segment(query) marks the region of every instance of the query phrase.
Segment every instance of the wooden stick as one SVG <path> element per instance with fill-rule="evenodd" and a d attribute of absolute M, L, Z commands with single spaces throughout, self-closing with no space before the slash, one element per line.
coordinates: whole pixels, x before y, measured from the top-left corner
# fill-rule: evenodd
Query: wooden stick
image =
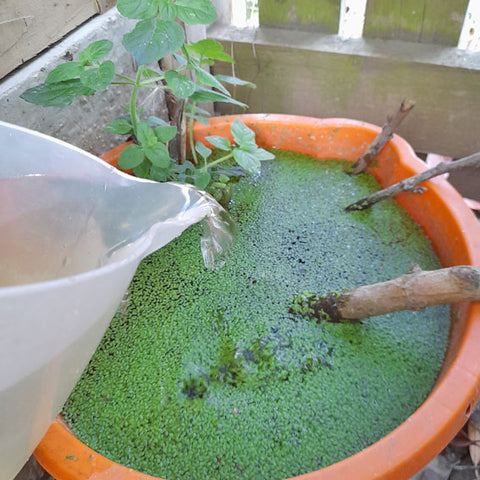
<path fill-rule="evenodd" d="M 410 272 L 392 280 L 347 290 L 340 293 L 330 293 L 321 296 L 314 294 L 302 294 L 296 297 L 290 312 L 301 314 L 318 322 L 322 320 L 336 323 L 343 320 L 358 321 L 365 318 L 402 310 L 419 310 L 432 305 L 480 300 L 480 266 L 457 266 L 430 271 L 423 271 L 416 265 Z"/>
<path fill-rule="evenodd" d="M 362 156 L 348 168 L 348 173 L 351 175 L 357 175 L 365 170 L 393 136 L 394 131 L 396 130 L 402 121 L 408 114 L 412 110 L 415 105 L 414 101 L 404 99 L 396 113 L 392 116 L 387 116 L 387 123 L 383 125 L 382 130 L 377 136 Z"/>
<path fill-rule="evenodd" d="M 348 205 L 345 209 L 347 211 L 356 211 L 363 210 L 380 201 L 402 192 L 410 191 L 417 193 L 421 193 L 425 191 L 425 187 L 418 187 L 419 184 L 433 177 L 462 168 L 474 166 L 480 166 L 480 151 L 471 155 L 455 161 L 449 162 L 441 163 L 430 169 L 408 178 L 390 186 L 373 194 L 363 198 L 352 204 Z"/>

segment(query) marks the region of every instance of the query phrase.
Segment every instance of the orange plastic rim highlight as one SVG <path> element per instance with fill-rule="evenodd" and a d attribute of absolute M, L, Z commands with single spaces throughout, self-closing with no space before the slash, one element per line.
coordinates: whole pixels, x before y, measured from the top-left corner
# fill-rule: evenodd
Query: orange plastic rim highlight
<path fill-rule="evenodd" d="M 444 448 L 465 423 L 480 393 L 480 356 L 477 349 L 480 344 L 480 302 L 455 306 L 449 345 L 444 365 L 434 388 L 424 403 L 401 425 L 373 445 L 342 461 L 320 470 L 295 477 L 296 480 L 342 480 L 351 478 L 358 480 L 397 480 L 408 479 L 425 465 Z M 197 140 L 205 141 L 207 135 L 221 135 L 231 139 L 229 125 L 237 117 L 255 131 L 259 146 L 290 150 L 314 156 L 320 159 L 341 158 L 354 161 L 362 154 L 380 131 L 379 127 L 358 121 L 342 119 L 322 119 L 274 114 L 257 114 L 213 118 L 208 126 L 196 123 L 194 133 Z M 480 265 L 480 224 L 459 195 L 447 181 L 439 178 L 424 182 L 428 189 L 424 194 L 402 193 L 395 198 L 421 226 L 432 242 L 443 265 Z M 38 461 L 57 480 L 151 480 L 155 478 L 112 462 L 81 443 L 58 416 L 35 451 Z M 378 156 L 378 164 L 372 172 L 384 188 L 426 168 L 406 141 L 395 135 Z M 112 164 L 121 151 L 121 146 L 103 157 Z"/>

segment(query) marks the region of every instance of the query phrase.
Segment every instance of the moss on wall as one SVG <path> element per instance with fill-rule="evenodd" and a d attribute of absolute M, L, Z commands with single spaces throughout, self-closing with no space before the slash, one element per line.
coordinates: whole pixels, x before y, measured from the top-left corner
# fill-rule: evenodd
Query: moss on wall
<path fill-rule="evenodd" d="M 443 0 L 398 0 L 386 2 L 382 0 L 368 0 L 364 29 L 364 37 L 371 37 L 392 38 L 417 42 L 441 44 L 455 46 L 457 45 L 466 11 L 468 0 L 458 0 L 454 2 L 447 2 Z"/>
<path fill-rule="evenodd" d="M 260 25 L 307 30 L 335 34 L 338 30 L 340 2 L 333 0 L 259 0 L 259 17 Z"/>

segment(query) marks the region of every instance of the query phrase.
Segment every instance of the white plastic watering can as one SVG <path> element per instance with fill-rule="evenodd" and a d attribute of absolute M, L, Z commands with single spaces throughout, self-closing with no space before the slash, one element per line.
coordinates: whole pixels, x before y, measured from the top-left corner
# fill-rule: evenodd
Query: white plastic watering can
<path fill-rule="evenodd" d="M 189 226 L 205 218 L 210 231 L 201 242 L 205 261 L 210 267 L 231 239 L 231 222 L 222 208 L 210 197 L 190 186 L 141 180 L 122 173 L 95 157 L 77 148 L 47 136 L 26 129 L 0 122 L 0 443 L 0 479 L 10 480 L 22 467 L 63 405 L 101 339 L 143 257 L 165 245 Z"/>

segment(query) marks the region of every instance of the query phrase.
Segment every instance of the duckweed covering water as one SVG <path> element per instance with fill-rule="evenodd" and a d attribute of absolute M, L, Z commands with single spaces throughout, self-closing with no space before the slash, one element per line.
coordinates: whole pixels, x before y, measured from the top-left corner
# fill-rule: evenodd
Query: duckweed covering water
<path fill-rule="evenodd" d="M 445 353 L 449 329 L 449 309 L 442 305 L 419 312 L 403 312 L 370 319 L 362 324 L 315 324 L 287 313 L 294 293 L 306 290 L 325 292 L 386 280 L 405 273 L 414 262 L 426 269 L 439 268 L 438 261 L 419 228 L 392 202 L 384 202 L 365 212 L 345 213 L 342 207 L 378 188 L 372 177 L 351 178 L 343 173 L 344 162 L 316 160 L 286 152 L 277 152 L 277 160 L 265 165 L 261 178 L 238 184 L 231 211 L 237 223 L 236 244 L 226 266 L 217 271 L 205 271 L 199 247 L 199 228 L 191 228 L 178 239 L 143 261 L 132 283 L 128 303 L 116 316 L 91 362 L 63 410 L 65 418 L 80 439 L 109 458 L 140 471 L 172 480 L 282 479 L 321 468 L 355 453 L 387 434 L 410 415 L 427 398 Z"/>

